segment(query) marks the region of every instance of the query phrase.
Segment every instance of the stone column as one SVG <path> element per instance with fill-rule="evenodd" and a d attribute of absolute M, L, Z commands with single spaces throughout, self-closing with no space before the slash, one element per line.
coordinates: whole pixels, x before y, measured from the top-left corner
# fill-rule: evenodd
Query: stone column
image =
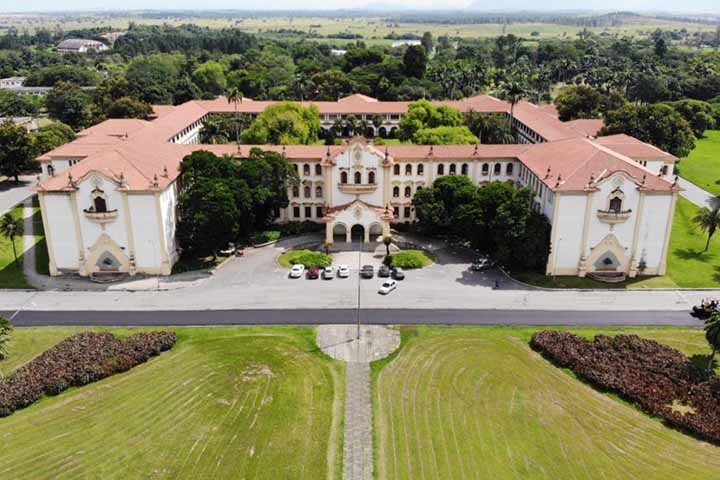
<path fill-rule="evenodd" d="M 346 227 L 346 243 L 351 243 L 352 239 L 351 234 L 351 227 Z"/>
<path fill-rule="evenodd" d="M 332 243 L 333 241 L 333 235 L 334 223 L 328 222 L 326 224 L 326 242 L 328 243 Z"/>
<path fill-rule="evenodd" d="M 364 228 L 364 241 L 365 243 L 369 243 L 370 241 L 370 230 L 369 226 L 363 226 Z"/>

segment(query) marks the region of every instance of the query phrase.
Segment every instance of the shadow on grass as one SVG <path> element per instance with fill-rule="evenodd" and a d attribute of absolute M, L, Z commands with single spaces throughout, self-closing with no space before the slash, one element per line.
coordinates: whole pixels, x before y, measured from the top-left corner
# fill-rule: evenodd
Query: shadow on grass
<path fill-rule="evenodd" d="M 699 251 L 692 250 L 688 248 L 681 248 L 673 250 L 673 254 L 679 258 L 683 260 L 695 260 L 699 261 L 708 262 L 715 260 L 716 254 L 709 252 Z"/>
<path fill-rule="evenodd" d="M 25 277 L 23 269 L 23 253 L 18 256 L 18 260 L 17 265 L 13 259 L 7 264 L 0 269 L 0 288 L 7 288 L 11 289 L 24 288 L 31 288 Z"/>

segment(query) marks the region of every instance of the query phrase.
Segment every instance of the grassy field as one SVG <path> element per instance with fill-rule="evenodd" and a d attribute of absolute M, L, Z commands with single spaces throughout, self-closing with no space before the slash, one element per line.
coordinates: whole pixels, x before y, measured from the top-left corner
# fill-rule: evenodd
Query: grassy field
<path fill-rule="evenodd" d="M 720 195 L 720 130 L 711 130 L 705 132 L 705 138 L 698 140 L 695 148 L 688 157 L 682 159 L 678 165 L 681 176 L 702 188 L 716 195 Z"/>
<path fill-rule="evenodd" d="M 0 462 L 0 477 L 29 479 L 54 478 L 126 478 L 131 479 L 200 478 L 308 479 L 339 478 L 342 447 L 342 413 L 344 369 L 340 363 L 327 359 L 315 349 L 313 329 L 289 327 L 267 328 L 240 327 L 234 328 L 176 328 L 179 342 L 174 349 L 126 373 L 43 400 L 0 421 L 3 450 Z M 78 329 L 68 328 L 16 329 L 9 359 L 0 363 L 6 373 Z M 123 335 L 131 330 L 114 330 Z"/>
<path fill-rule="evenodd" d="M 15 236 L 15 246 L 18 256 L 18 265 L 14 263 L 13 245 L 7 237 L 0 236 L 0 288 L 30 288 L 23 272 L 22 263 L 23 241 L 22 236 Z M 16 218 L 22 218 L 22 206 L 18 206 L 11 210 L 11 214 Z"/>
<path fill-rule="evenodd" d="M 678 196 L 667 259 L 667 275 L 660 277 L 640 277 L 616 284 L 606 284 L 589 279 L 570 276 L 560 276 L 554 277 L 528 272 L 513 274 L 520 281 L 548 288 L 643 288 L 695 288 L 720 287 L 720 236 L 714 236 L 711 241 L 709 251 L 703 252 L 707 238 L 691 220 L 700 209 L 684 198 Z"/>
<path fill-rule="evenodd" d="M 720 477 L 720 449 L 668 428 L 622 401 L 594 390 L 564 371 L 553 366 L 529 348 L 528 341 L 535 328 L 475 327 L 402 327 L 403 347 L 394 359 L 373 364 L 376 442 L 375 446 L 377 479 L 489 478 L 506 479 L 641 479 L 703 479 Z M 656 339 L 690 354 L 709 354 L 702 331 L 689 329 L 645 329 L 638 332 L 644 337 Z M 598 331 L 578 329 L 578 333 L 590 335 Z"/>
<path fill-rule="evenodd" d="M 137 16 L 108 15 L 98 14 L 75 14 L 64 18 L 32 14 L 24 15 L 0 15 L 0 24 L 20 30 L 33 30 L 41 28 L 59 28 L 66 30 L 104 26 L 125 30 L 131 21 L 137 24 L 167 24 L 176 26 L 191 23 L 212 28 L 237 28 L 246 32 L 271 37 L 280 37 L 277 31 L 282 29 L 314 33 L 330 38 L 322 38 L 316 40 L 338 44 L 353 43 L 354 40 L 331 38 L 343 32 L 362 35 L 364 41 L 369 44 L 390 44 L 396 41 L 382 38 L 392 33 L 421 35 L 428 30 L 436 37 L 442 35 L 467 38 L 482 37 L 494 37 L 504 34 L 513 34 L 534 39 L 551 38 L 563 38 L 574 39 L 582 27 L 542 23 L 478 24 L 459 24 L 391 22 L 382 17 L 358 16 L 319 17 L 299 16 L 240 16 L 230 13 L 222 18 L 199 18 L 191 16 L 169 15 L 163 18 L 144 18 Z M 714 31 L 714 26 L 665 21 L 654 19 L 643 19 L 615 27 L 589 27 L 589 31 L 621 36 L 647 36 L 656 29 L 686 29 L 690 32 Z"/>

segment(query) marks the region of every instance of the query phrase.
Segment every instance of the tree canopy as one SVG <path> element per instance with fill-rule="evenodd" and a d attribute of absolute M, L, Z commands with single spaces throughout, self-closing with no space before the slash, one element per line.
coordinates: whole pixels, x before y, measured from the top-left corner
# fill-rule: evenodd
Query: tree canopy
<path fill-rule="evenodd" d="M 0 124 L 0 174 L 13 178 L 17 182 L 21 172 L 32 167 L 33 155 L 33 143 L 30 136 L 24 127 L 16 125 L 11 121 L 6 121 Z"/>
<path fill-rule="evenodd" d="M 316 106 L 304 107 L 296 103 L 286 102 L 281 102 L 265 109 L 246 130 L 244 130 L 241 137 L 243 142 L 249 144 L 273 144 L 280 145 L 311 144 L 318 141 L 320 129 L 320 116 Z"/>
<path fill-rule="evenodd" d="M 439 127 L 459 127 L 463 126 L 463 116 L 459 110 L 444 105 L 438 106 L 434 105 L 426 100 L 419 100 L 408 105 L 408 111 L 402 117 L 400 122 L 398 135 L 401 140 L 422 143 L 417 141 L 415 137 L 418 131 L 425 129 L 433 129 Z"/>

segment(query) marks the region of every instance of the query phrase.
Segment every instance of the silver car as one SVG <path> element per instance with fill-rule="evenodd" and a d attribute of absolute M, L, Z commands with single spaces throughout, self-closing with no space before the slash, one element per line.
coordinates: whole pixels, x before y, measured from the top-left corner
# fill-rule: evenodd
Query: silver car
<path fill-rule="evenodd" d="M 323 269 L 322 276 L 323 279 L 328 280 L 334 278 L 334 271 L 332 266 L 328 266 Z"/>

